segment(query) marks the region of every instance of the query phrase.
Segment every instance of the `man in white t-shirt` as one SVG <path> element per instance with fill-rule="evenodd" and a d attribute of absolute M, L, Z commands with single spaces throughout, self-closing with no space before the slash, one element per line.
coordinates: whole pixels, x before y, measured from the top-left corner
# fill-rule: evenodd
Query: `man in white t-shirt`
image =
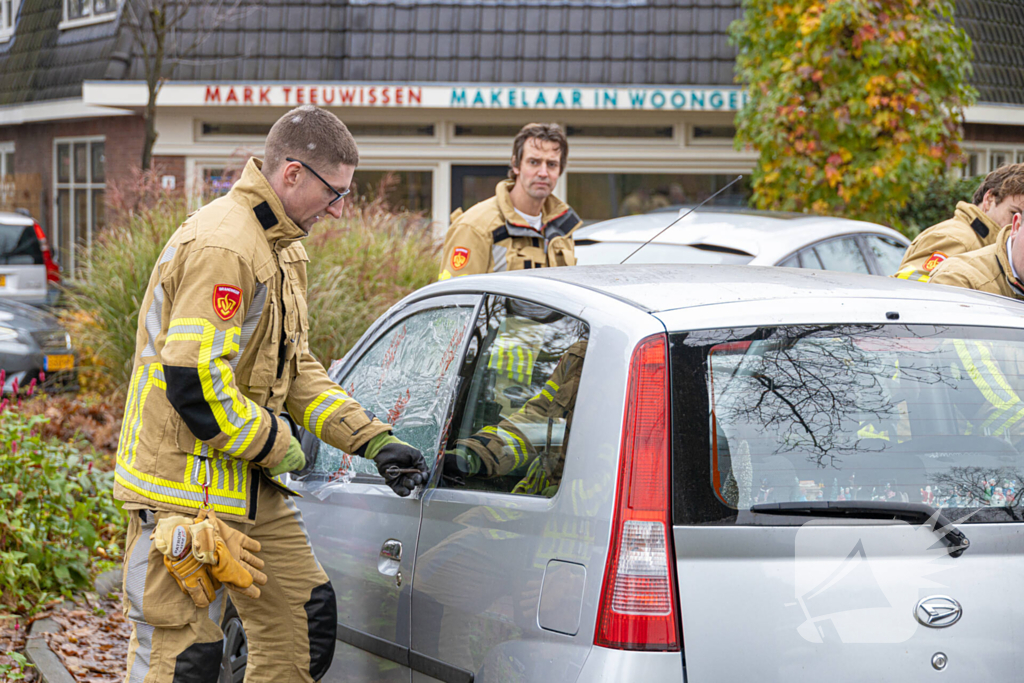
<path fill-rule="evenodd" d="M 557 124 L 530 123 L 523 127 L 514 140 L 508 180 L 498 183 L 494 197 L 477 204 L 465 212 L 458 208 L 451 216 L 451 223 L 445 240 L 439 280 L 465 275 L 535 268 L 576 265 L 572 232 L 583 223 L 571 208 L 552 194 L 555 186 L 567 163 L 568 145 L 565 135 Z"/>

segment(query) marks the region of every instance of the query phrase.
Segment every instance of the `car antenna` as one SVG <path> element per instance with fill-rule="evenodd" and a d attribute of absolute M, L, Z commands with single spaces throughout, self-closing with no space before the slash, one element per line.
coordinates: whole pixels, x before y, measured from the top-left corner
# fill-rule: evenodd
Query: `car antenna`
<path fill-rule="evenodd" d="M 692 208 L 684 214 L 677 217 L 677 219 L 646 241 L 621 261 L 619 265 L 623 264 L 627 261 L 634 255 L 667 230 L 694 211 L 700 208 L 720 194 L 743 178 L 742 174 L 737 177 L 696 206 Z"/>

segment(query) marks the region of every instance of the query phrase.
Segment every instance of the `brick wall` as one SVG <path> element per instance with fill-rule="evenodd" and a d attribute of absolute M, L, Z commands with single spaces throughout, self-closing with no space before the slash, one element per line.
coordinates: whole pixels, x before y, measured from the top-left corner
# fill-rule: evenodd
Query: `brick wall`
<path fill-rule="evenodd" d="M 153 161 L 153 167 L 161 177 L 167 175 L 175 176 L 176 189 L 180 191 L 184 191 L 185 185 L 185 156 L 154 156 Z"/>
<path fill-rule="evenodd" d="M 0 142 L 15 141 L 15 167 L 18 174 L 37 174 L 41 177 L 43 190 L 41 206 L 32 212 L 53 240 L 53 183 L 54 139 L 90 136 L 104 136 L 107 186 L 130 178 L 134 170 L 140 166 L 144 136 L 144 123 L 141 116 L 121 116 L 107 118 L 56 122 L 30 123 L 17 126 L 0 127 Z"/>

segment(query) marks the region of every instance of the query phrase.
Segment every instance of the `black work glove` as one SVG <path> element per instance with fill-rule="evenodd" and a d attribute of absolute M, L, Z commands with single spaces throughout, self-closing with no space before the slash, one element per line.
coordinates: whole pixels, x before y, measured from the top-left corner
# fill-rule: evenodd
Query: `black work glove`
<path fill-rule="evenodd" d="M 373 460 L 385 482 L 398 496 L 407 497 L 416 486 L 426 483 L 429 472 L 425 461 L 420 451 L 386 432 L 375 437 L 367 444 L 365 453 L 367 458 Z M 400 470 L 418 470 L 413 473 L 391 473 L 392 468 Z"/>

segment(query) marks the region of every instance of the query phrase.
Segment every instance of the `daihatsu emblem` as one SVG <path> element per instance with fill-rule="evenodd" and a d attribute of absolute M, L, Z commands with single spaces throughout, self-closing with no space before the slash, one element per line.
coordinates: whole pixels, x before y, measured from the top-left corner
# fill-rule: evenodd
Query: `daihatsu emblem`
<path fill-rule="evenodd" d="M 915 609 L 915 616 L 922 625 L 933 628 L 944 628 L 954 624 L 962 617 L 962 608 L 956 600 L 945 596 L 930 596 L 919 601 Z"/>

